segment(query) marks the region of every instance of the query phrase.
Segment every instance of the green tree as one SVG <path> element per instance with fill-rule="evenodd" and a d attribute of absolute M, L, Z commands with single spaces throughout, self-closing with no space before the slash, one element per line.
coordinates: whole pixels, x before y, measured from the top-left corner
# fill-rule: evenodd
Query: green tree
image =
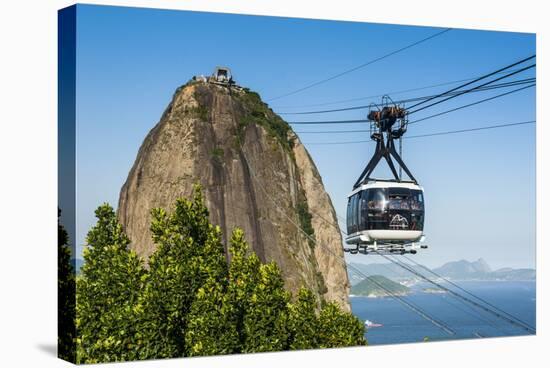
<path fill-rule="evenodd" d="M 286 304 L 288 300 L 288 293 L 284 290 L 280 273 L 275 265 L 262 265 L 256 254 L 251 252 L 241 229 L 237 228 L 233 232 L 230 241 L 230 248 L 231 260 L 229 268 L 229 280 L 226 301 L 231 307 L 226 308 L 233 313 L 231 320 L 237 326 L 238 336 L 238 352 L 255 352 L 277 350 L 282 350 L 286 344 L 286 335 L 284 327 L 284 318 L 286 311 Z"/>
<path fill-rule="evenodd" d="M 151 233 L 157 248 L 149 260 L 149 269 L 145 268 L 137 255 L 128 249 L 129 240 L 123 232 L 111 207 L 104 205 L 96 209 L 97 223 L 89 232 L 84 256 L 85 262 L 77 282 L 78 361 L 84 363 L 221 354 L 360 345 L 365 344 L 363 324 L 351 314 L 343 311 L 334 303 L 328 303 L 318 314 L 314 297 L 310 290 L 301 289 L 293 303 L 289 292 L 285 290 L 281 270 L 274 262 L 263 264 L 245 241 L 244 232 L 238 228 L 233 231 L 229 247 L 231 262 L 227 263 L 219 228 L 210 224 L 200 188 L 196 186 L 192 200 L 178 199 L 171 214 L 160 208 L 152 211 Z"/>
<path fill-rule="evenodd" d="M 204 204 L 200 186 L 195 186 L 192 200 L 177 199 L 173 213 L 168 214 L 164 209 L 153 209 L 151 229 L 153 240 L 158 247 L 149 260 L 149 278 L 141 299 L 144 310 L 145 326 L 145 347 L 142 352 L 142 358 L 162 358 L 184 356 L 190 353 L 185 344 L 188 316 L 198 291 L 202 288 L 209 279 L 220 281 L 227 277 L 227 267 L 220 229 L 212 225 L 208 220 L 208 210 Z"/>
<path fill-rule="evenodd" d="M 294 303 L 289 304 L 289 316 L 288 327 L 290 334 L 290 340 L 289 349 L 294 350 L 309 349 L 318 347 L 319 322 L 316 313 L 316 305 L 314 295 L 309 289 L 301 288 L 299 291 Z"/>
<path fill-rule="evenodd" d="M 190 356 L 202 356 L 207 355 L 230 354 L 235 353 L 240 351 L 239 340 L 239 334 L 235 316 L 236 316 L 235 306 L 230 302 L 227 292 L 227 279 L 223 280 L 217 280 L 210 278 L 198 291 L 195 300 L 192 305 L 188 318 L 188 324 L 185 338 L 185 342 L 187 346 L 187 351 Z"/>
<path fill-rule="evenodd" d="M 366 341 L 364 337 L 364 327 L 360 320 L 352 314 L 344 311 L 334 302 L 330 302 L 325 305 L 320 312 L 319 317 L 319 336 L 318 348 L 329 348 L 353 346 L 366 345 Z"/>
<path fill-rule="evenodd" d="M 284 282 L 281 276 L 280 268 L 273 262 L 266 264 L 261 264 L 259 268 L 259 280 L 253 286 L 253 291 L 247 304 L 243 320 L 244 336 L 243 352 L 261 352 L 286 350 L 288 343 L 288 336 L 287 325 L 288 315 L 287 304 L 290 299 L 290 293 L 284 289 Z"/>
<path fill-rule="evenodd" d="M 61 213 L 58 209 L 58 357 L 74 363 L 76 360 L 76 330 L 75 321 L 76 295 L 75 272 L 71 262 L 71 250 L 68 245 L 69 241 L 68 234 L 59 221 Z"/>
<path fill-rule="evenodd" d="M 128 250 L 129 240 L 118 223 L 113 209 L 105 203 L 95 211 L 97 222 L 87 235 L 87 246 L 84 250 L 84 264 L 77 282 L 77 329 L 79 336 L 77 340 L 77 362 L 82 363 L 90 363 L 132 360 L 137 359 L 142 341 L 139 330 L 140 312 L 138 300 L 146 275 L 142 261 L 135 252 Z"/>

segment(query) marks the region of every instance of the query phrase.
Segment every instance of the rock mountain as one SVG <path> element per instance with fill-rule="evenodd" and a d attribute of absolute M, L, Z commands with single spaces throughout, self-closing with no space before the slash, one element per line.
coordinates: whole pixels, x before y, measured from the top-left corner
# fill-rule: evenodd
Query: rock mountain
<path fill-rule="evenodd" d="M 290 127 L 264 103 L 257 94 L 246 89 L 233 89 L 204 82 L 192 81 L 177 89 L 157 125 L 149 132 L 141 146 L 134 164 L 120 193 L 118 212 L 119 219 L 132 242 L 130 246 L 146 259 L 155 249 L 149 229 L 151 208 L 158 207 L 170 208 L 178 197 L 191 196 L 193 184 L 198 183 L 202 185 L 211 222 L 220 226 L 225 241 L 235 226 L 243 228 L 250 245 L 262 261 L 275 261 L 281 268 L 287 289 L 294 293 L 303 285 L 313 290 L 318 300 L 335 301 L 348 311 L 349 282 L 343 258 L 342 241 L 334 209 L 318 172 L 310 156 Z M 313 236 L 317 243 L 310 241 Z"/>

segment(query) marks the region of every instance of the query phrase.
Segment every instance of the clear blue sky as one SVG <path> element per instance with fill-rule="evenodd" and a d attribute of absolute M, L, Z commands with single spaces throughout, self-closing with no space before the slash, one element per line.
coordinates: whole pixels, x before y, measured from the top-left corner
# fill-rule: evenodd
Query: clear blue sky
<path fill-rule="evenodd" d="M 93 210 L 101 203 L 108 202 L 116 207 L 119 193 L 146 134 L 158 121 L 176 88 L 196 74 L 210 74 L 216 65 L 231 66 L 236 82 L 258 92 L 266 100 L 353 67 L 437 32 L 436 28 L 158 10 L 79 5 L 77 16 L 77 202 L 77 246 L 84 243 L 86 233 L 94 222 Z M 450 260 L 484 258 L 494 267 L 533 267 L 535 262 L 535 124 L 473 133 L 405 140 L 404 159 L 426 191 L 427 207 L 426 231 L 430 248 L 415 259 L 433 267 Z M 337 79 L 295 95 L 269 102 L 276 112 L 307 110 L 301 106 L 322 102 L 380 94 L 481 75 L 535 53 L 535 34 L 454 30 L 437 38 Z M 529 90 L 411 126 L 410 135 L 529 120 L 535 120 L 535 89 Z M 345 216 L 347 193 L 373 153 L 374 143 L 344 145 L 307 145 L 338 213 Z M 303 142 L 368 140 L 368 134 L 299 134 Z M 503 92 L 499 90 L 459 98 L 417 114 L 424 116 Z M 365 118 L 366 110 L 300 117 L 304 120 L 351 119 Z M 361 129 L 361 124 L 336 126 L 294 126 L 297 131 L 341 129 Z M 452 85 L 419 91 L 392 95 L 395 99 L 441 92 Z M 354 256 L 353 262 L 383 261 L 379 257 Z M 332 106 L 336 107 L 379 101 L 371 99 Z M 376 173 L 384 177 L 388 172 L 382 168 Z M 535 76 L 531 70 L 520 77 Z M 300 119 L 284 116 L 289 122 Z"/>

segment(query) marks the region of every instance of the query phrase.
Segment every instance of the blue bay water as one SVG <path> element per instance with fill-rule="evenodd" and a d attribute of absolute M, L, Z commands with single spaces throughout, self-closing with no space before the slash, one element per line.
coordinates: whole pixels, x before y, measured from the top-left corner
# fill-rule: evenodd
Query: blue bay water
<path fill-rule="evenodd" d="M 394 298 L 387 297 L 381 298 L 354 297 L 350 298 L 353 313 L 363 321 L 367 319 L 383 325 L 382 327 L 368 328 L 366 335 L 369 345 L 417 342 L 422 342 L 426 338 L 431 341 L 485 337 L 494 337 L 526 335 L 530 333 L 525 330 L 461 302 L 450 294 L 433 294 L 422 291 L 431 285 L 420 283 L 412 287 L 413 293 L 404 297 L 437 319 L 444 322 L 455 331 L 456 335 L 450 335 L 409 309 Z M 536 323 L 536 283 L 531 281 L 515 282 L 470 281 L 456 283 L 470 292 L 534 327 Z M 450 288 L 449 284 L 443 284 Z"/>

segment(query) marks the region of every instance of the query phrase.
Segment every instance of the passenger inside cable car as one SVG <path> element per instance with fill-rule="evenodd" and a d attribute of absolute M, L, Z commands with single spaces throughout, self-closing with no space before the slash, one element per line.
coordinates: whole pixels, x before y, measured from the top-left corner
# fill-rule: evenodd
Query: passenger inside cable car
<path fill-rule="evenodd" d="M 372 188 L 361 190 L 350 197 L 348 202 L 347 225 L 348 234 L 354 233 L 366 230 L 411 230 L 422 231 L 424 220 L 424 202 L 422 190 L 413 189 L 398 187 L 391 187 L 387 188 Z"/>

